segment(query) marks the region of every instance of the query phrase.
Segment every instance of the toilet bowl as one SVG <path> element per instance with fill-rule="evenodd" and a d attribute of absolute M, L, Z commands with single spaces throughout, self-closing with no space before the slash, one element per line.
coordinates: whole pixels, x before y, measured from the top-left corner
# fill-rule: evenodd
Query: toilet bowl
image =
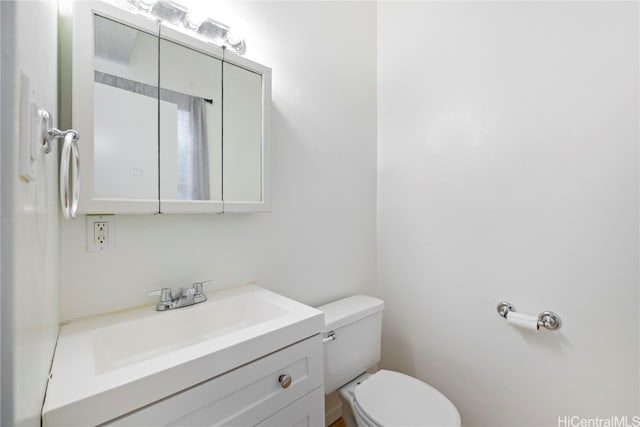
<path fill-rule="evenodd" d="M 399 426 L 460 426 L 460 416 L 454 405 L 439 391 L 427 384 L 410 376 L 397 372 L 385 370 L 380 370 L 373 374 L 363 374 L 338 390 L 341 397 L 351 406 L 358 427 Z"/>
<path fill-rule="evenodd" d="M 380 358 L 380 350 L 383 301 L 369 296 L 357 295 L 318 307 L 325 315 L 324 347 L 325 359 L 325 394 L 338 390 L 339 394 L 351 407 L 356 423 L 360 427 L 423 426 L 460 427 L 460 417 L 456 408 L 443 394 L 429 385 L 413 377 L 394 371 L 380 370 L 372 374 L 366 373 L 367 369 L 377 364 Z"/>

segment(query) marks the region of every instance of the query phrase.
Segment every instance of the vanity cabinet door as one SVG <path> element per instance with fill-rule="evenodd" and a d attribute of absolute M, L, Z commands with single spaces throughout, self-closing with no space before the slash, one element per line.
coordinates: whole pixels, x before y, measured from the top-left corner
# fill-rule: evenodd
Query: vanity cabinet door
<path fill-rule="evenodd" d="M 324 388 L 320 387 L 285 408 L 284 408 L 257 425 L 257 427 L 303 427 L 324 426 L 325 420 L 324 405 L 317 405 L 318 400 L 324 402 Z"/>
<path fill-rule="evenodd" d="M 323 378 L 323 353 L 321 335 L 316 335 L 312 337 L 205 382 L 105 424 L 112 426 L 138 426 L 142 425 L 165 426 L 255 426 L 315 390 L 322 390 Z M 301 403 L 307 412 L 316 414 L 324 410 L 324 398 L 321 392 L 313 395 Z M 279 381 L 280 375 L 289 375 L 293 382 L 285 389 Z"/>

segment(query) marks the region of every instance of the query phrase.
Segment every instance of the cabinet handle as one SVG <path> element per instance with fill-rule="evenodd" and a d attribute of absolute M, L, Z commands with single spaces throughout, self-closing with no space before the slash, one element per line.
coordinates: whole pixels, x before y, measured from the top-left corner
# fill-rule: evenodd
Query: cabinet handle
<path fill-rule="evenodd" d="M 292 379 L 290 375 L 289 375 L 284 374 L 279 376 L 278 381 L 280 383 L 281 387 L 285 389 L 289 387 L 291 385 L 292 381 Z"/>

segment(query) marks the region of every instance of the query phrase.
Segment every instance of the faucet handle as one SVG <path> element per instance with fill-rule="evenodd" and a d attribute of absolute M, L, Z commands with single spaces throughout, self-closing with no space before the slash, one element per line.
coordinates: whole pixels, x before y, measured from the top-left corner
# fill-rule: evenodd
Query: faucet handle
<path fill-rule="evenodd" d="M 213 281 L 209 280 L 205 281 L 199 282 L 194 282 L 193 284 L 193 288 L 195 292 L 195 295 L 203 295 L 203 290 L 204 286 L 209 286 L 213 284 Z"/>
<path fill-rule="evenodd" d="M 147 293 L 147 296 L 159 295 L 160 297 L 160 302 L 171 302 L 172 300 L 172 295 L 171 288 L 162 288 L 162 289 L 151 291 Z"/>

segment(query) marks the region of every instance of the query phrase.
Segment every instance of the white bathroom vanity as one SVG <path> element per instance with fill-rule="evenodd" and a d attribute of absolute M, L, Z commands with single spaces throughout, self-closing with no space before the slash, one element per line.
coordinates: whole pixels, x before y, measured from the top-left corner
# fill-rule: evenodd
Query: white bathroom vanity
<path fill-rule="evenodd" d="M 42 416 L 43 426 L 104 425 L 124 426 L 207 425 L 278 425 L 323 425 L 324 419 L 323 365 L 321 329 L 323 325 L 323 313 L 315 309 L 254 285 L 244 285 L 210 293 L 208 302 L 160 313 L 151 306 L 73 321 L 63 326 L 58 340 Z"/>

